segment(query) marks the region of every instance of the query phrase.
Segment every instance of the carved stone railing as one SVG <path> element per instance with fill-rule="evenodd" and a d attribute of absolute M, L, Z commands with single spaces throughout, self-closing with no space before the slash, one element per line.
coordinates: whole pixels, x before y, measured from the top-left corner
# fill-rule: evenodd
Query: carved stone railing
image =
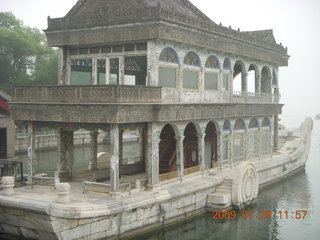
<path fill-rule="evenodd" d="M 13 102 L 55 102 L 78 103 L 98 102 L 105 103 L 156 103 L 161 102 L 161 87 L 129 86 L 109 85 L 107 86 L 39 86 L 15 87 L 13 90 Z"/>
<path fill-rule="evenodd" d="M 237 103 L 279 103 L 280 101 L 281 96 L 280 94 L 262 93 L 242 92 L 233 92 L 233 95 L 232 102 Z"/>

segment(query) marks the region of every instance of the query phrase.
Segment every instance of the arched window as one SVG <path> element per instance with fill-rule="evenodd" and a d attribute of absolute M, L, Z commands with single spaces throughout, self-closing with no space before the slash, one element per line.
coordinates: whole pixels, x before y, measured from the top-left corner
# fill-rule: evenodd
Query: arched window
<path fill-rule="evenodd" d="M 238 119 L 235 124 L 234 129 L 235 130 L 244 130 L 245 129 L 245 125 L 243 120 L 242 119 Z"/>
<path fill-rule="evenodd" d="M 278 87 L 278 79 L 276 71 L 273 69 L 273 76 L 272 83 L 273 87 L 276 87 L 274 88 Z"/>
<path fill-rule="evenodd" d="M 208 58 L 206 62 L 205 67 L 208 68 L 220 69 L 220 63 L 217 57 L 212 55 L 213 56 L 208 57 Z"/>
<path fill-rule="evenodd" d="M 265 155 L 269 155 L 271 152 L 271 136 L 270 121 L 267 117 L 263 119 L 261 126 L 262 128 L 260 132 L 260 154 L 261 156 Z"/>
<path fill-rule="evenodd" d="M 226 70 L 231 70 L 231 62 L 229 58 L 225 58 L 223 65 L 223 69 Z"/>
<path fill-rule="evenodd" d="M 244 160 L 245 138 L 245 132 L 243 131 L 239 132 L 234 133 L 233 144 L 233 154 L 234 152 L 233 159 L 235 161 L 239 161 Z M 235 130 L 245 130 L 245 124 L 243 120 L 242 119 L 238 119 L 235 124 L 234 129 Z"/>
<path fill-rule="evenodd" d="M 179 59 L 177 54 L 175 50 L 169 47 L 168 47 L 164 49 L 163 49 L 160 55 L 160 56 L 159 60 L 164 62 L 175 63 L 179 63 Z"/>
<path fill-rule="evenodd" d="M 261 126 L 264 127 L 270 127 L 270 120 L 268 118 L 264 118 Z"/>
<path fill-rule="evenodd" d="M 230 131 L 231 129 L 231 125 L 229 120 L 225 120 L 223 127 L 223 130 L 226 131 Z"/>
<path fill-rule="evenodd" d="M 177 169 L 176 148 L 175 132 L 173 126 L 169 124 L 168 124 L 163 127 L 163 128 L 160 134 L 159 153 L 159 173 L 160 175 L 168 173 L 171 172 L 175 172 Z M 161 176 L 160 176 L 160 180 L 161 180 Z"/>
<path fill-rule="evenodd" d="M 258 128 L 259 124 L 257 120 L 254 118 L 252 119 L 251 120 L 249 124 L 249 129 Z"/>
<path fill-rule="evenodd" d="M 258 119 L 252 118 L 249 124 L 249 130 L 247 136 L 247 151 L 248 159 L 250 159 L 258 157 L 258 132 L 259 122 L 256 120 Z"/>
<path fill-rule="evenodd" d="M 183 72 L 183 88 L 188 89 L 198 89 L 199 72 L 200 68 L 199 68 L 201 65 L 199 56 L 194 52 L 193 53 L 192 51 L 187 53 L 184 59 L 184 64 L 187 65 L 191 66 L 198 67 L 198 69 L 185 69 Z"/>
<path fill-rule="evenodd" d="M 218 71 L 220 68 L 220 64 L 218 59 L 214 56 L 210 56 L 207 60 L 205 66 L 208 69 L 214 69 L 217 71 L 208 70 L 210 71 L 206 70 L 205 74 L 204 85 L 205 90 L 218 90 Z"/>
<path fill-rule="evenodd" d="M 159 86 L 164 87 L 172 88 L 176 88 L 177 84 L 177 67 L 173 66 L 162 66 L 162 64 L 159 68 Z M 160 55 L 160 56 L 159 60 L 162 62 L 179 64 L 179 59 L 177 54 L 175 50 L 169 47 L 163 49 Z"/>
<path fill-rule="evenodd" d="M 231 69 L 231 62 L 229 58 L 225 58 L 223 65 L 223 69 L 225 72 L 223 73 L 222 82 L 222 90 L 229 91 L 229 82 L 230 82 L 229 80 L 230 72 L 226 72 L 226 71 L 230 71 Z"/>
<path fill-rule="evenodd" d="M 198 55 L 194 52 L 190 51 L 192 52 L 188 52 L 185 56 L 184 60 L 184 64 L 192 66 L 195 66 L 200 67 L 201 65 L 200 59 Z"/>

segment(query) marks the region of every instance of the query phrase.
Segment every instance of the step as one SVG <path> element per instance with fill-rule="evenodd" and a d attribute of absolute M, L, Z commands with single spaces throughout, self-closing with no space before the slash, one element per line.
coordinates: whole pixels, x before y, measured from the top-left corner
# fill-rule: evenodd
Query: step
<path fill-rule="evenodd" d="M 217 192 L 215 193 L 209 194 L 207 198 L 207 202 L 210 204 L 224 205 L 231 204 L 231 193 L 223 193 Z"/>

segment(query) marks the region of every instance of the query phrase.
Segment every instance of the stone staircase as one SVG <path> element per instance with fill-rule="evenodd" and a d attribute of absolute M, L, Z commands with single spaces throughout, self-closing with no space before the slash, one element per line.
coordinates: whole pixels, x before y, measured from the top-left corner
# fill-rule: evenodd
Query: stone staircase
<path fill-rule="evenodd" d="M 233 180 L 231 179 L 225 179 L 225 181 L 215 190 L 217 191 L 213 193 L 208 195 L 207 200 L 207 204 L 206 206 L 208 211 L 219 209 L 231 209 L 232 205 L 232 200 L 231 196 L 232 192 L 232 184 Z"/>

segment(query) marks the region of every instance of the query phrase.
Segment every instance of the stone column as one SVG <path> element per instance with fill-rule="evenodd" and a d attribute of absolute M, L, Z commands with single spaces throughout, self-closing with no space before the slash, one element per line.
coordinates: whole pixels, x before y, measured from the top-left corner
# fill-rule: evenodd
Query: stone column
<path fill-rule="evenodd" d="M 125 84 L 125 80 L 124 76 L 125 72 L 125 60 L 124 56 L 120 56 L 122 57 L 119 57 L 119 83 L 120 85 L 124 85 Z"/>
<path fill-rule="evenodd" d="M 27 184 L 28 184 L 32 185 L 33 179 L 33 175 L 34 171 L 33 166 L 33 162 L 35 158 L 35 129 L 33 123 L 34 122 L 29 122 L 28 125 L 28 150 L 27 148 L 28 154 L 27 173 L 28 174 L 27 179 Z"/>
<path fill-rule="evenodd" d="M 67 48 L 65 47 L 60 47 L 59 49 L 59 53 L 58 70 L 58 85 L 67 85 Z"/>
<path fill-rule="evenodd" d="M 91 152 L 91 157 L 92 175 L 92 180 L 95 181 L 96 181 L 96 172 L 98 168 L 97 155 L 98 136 L 98 131 L 96 130 L 94 130 L 90 132 L 90 136 L 91 140 L 90 142 Z"/>
<path fill-rule="evenodd" d="M 248 88 L 247 83 L 248 73 L 242 73 L 241 76 L 241 86 L 242 92 L 248 92 Z"/>
<path fill-rule="evenodd" d="M 147 150 L 148 154 L 147 159 L 147 177 L 148 183 L 147 181 L 148 187 L 149 189 L 153 190 L 157 189 L 157 185 L 159 184 L 159 146 L 160 140 L 158 134 L 156 134 L 156 129 L 154 125 L 154 123 L 148 123 L 148 141 L 147 139 L 148 145 Z"/>
<path fill-rule="evenodd" d="M 205 171 L 205 159 L 204 155 L 205 151 L 204 144 L 205 146 L 205 134 L 200 133 L 202 134 L 197 134 L 198 142 L 198 163 L 200 166 L 200 171 L 203 172 Z"/>
<path fill-rule="evenodd" d="M 66 131 L 59 127 L 57 136 L 58 148 L 58 156 L 57 171 L 60 172 L 66 172 L 68 178 L 72 178 L 73 174 L 74 160 L 74 133 L 71 131 Z"/>
<path fill-rule="evenodd" d="M 178 89 L 179 97 L 179 101 L 182 102 L 183 98 L 183 68 L 181 64 L 179 64 L 178 67 L 177 72 L 178 70 L 178 80 L 179 84 Z"/>
<path fill-rule="evenodd" d="M 156 43 L 153 41 L 148 41 L 147 46 L 147 86 L 158 86 L 158 67 L 156 52 Z"/>
<path fill-rule="evenodd" d="M 258 131 L 258 159 L 260 159 L 261 155 L 260 140 L 261 142 L 261 128 L 259 128 Z"/>
<path fill-rule="evenodd" d="M 120 197 L 120 191 L 119 186 L 120 182 L 119 175 L 119 129 L 117 124 L 111 124 L 110 134 L 111 140 L 111 149 L 112 155 L 110 165 L 110 181 L 111 185 L 110 194 L 116 198 Z"/>
<path fill-rule="evenodd" d="M 255 92 L 257 93 L 261 93 L 261 81 L 260 74 L 259 76 L 256 72 L 255 77 Z"/>
<path fill-rule="evenodd" d="M 93 58 L 92 61 L 92 85 L 97 85 L 98 83 L 98 72 L 97 59 Z"/>
<path fill-rule="evenodd" d="M 228 85 L 229 83 L 228 89 L 230 92 L 230 102 L 233 102 L 233 79 L 234 81 L 233 75 L 234 71 L 231 70 L 229 74 L 228 81 L 229 79 L 229 81 Z"/>
<path fill-rule="evenodd" d="M 205 68 L 203 67 L 201 67 L 200 76 L 199 81 L 198 88 L 200 95 L 200 101 L 203 102 L 204 100 L 204 93 L 205 89 L 204 91 L 205 85 Z"/>
<path fill-rule="evenodd" d="M 123 136 L 124 130 L 120 130 L 119 133 L 119 174 L 121 178 L 122 173 L 123 157 Z"/>
<path fill-rule="evenodd" d="M 106 58 L 106 85 L 109 85 L 110 83 L 110 58 Z"/>
<path fill-rule="evenodd" d="M 176 147 L 177 157 L 176 162 L 177 160 L 177 169 L 179 177 L 182 178 L 184 175 L 184 155 L 183 142 L 185 137 L 184 136 L 182 137 L 177 136 L 175 137 L 176 143 Z"/>

